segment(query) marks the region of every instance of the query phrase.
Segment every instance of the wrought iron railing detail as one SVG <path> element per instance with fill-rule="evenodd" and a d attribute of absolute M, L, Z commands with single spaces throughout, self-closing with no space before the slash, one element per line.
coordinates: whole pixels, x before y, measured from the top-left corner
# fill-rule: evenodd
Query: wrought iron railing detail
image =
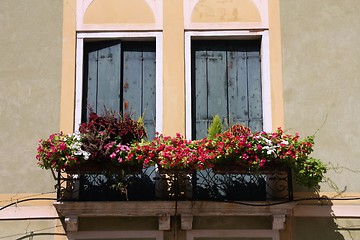
<path fill-rule="evenodd" d="M 256 201 L 275 200 L 292 199 L 292 190 L 290 182 L 291 176 L 290 172 L 270 172 L 256 173 L 242 172 L 236 173 L 232 172 L 230 173 L 224 172 L 218 173 L 209 169 L 197 172 L 197 181 L 196 186 L 195 199 L 200 200 L 234 201 Z"/>
<path fill-rule="evenodd" d="M 199 171 L 172 171 L 164 172 L 154 167 L 145 168 L 140 172 L 129 173 L 120 171 L 115 173 L 71 173 L 59 172 L 56 177 L 57 181 L 56 187 L 58 192 L 58 199 L 61 201 L 142 201 L 165 200 L 190 200 L 223 201 L 255 201 L 278 200 L 293 200 L 291 178 L 291 171 L 277 171 L 257 173 L 241 172 L 235 173 L 221 172 L 217 172 L 210 169 Z"/>

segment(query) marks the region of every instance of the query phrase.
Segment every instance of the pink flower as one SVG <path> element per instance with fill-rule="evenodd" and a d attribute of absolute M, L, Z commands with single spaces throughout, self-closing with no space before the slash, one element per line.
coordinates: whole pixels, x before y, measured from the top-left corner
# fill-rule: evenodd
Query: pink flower
<path fill-rule="evenodd" d="M 52 153 L 55 153 L 57 151 L 55 147 L 53 146 L 51 146 L 50 149 Z"/>
<path fill-rule="evenodd" d="M 45 150 L 40 146 L 38 146 L 37 150 L 40 154 L 41 153 Z"/>
<path fill-rule="evenodd" d="M 62 141 L 59 145 L 59 149 L 62 151 L 64 151 L 66 148 L 66 144 L 63 142 Z"/>
<path fill-rule="evenodd" d="M 108 150 L 112 148 L 115 143 L 116 142 L 111 142 L 107 144 L 104 146 L 105 149 Z"/>

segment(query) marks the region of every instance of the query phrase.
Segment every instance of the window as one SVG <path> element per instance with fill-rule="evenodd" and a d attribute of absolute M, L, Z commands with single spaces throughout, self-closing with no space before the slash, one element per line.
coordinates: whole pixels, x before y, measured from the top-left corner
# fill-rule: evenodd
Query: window
<path fill-rule="evenodd" d="M 86 121 L 88 114 L 90 108 L 97 113 L 101 113 L 105 108 L 114 111 L 121 112 L 123 116 L 131 116 L 134 120 L 142 116 L 149 138 L 155 137 L 156 109 L 156 51 L 155 42 L 147 41 L 129 41 L 113 40 L 111 41 L 102 41 L 84 42 L 84 49 L 82 101 L 81 117 L 82 121 Z"/>
<path fill-rule="evenodd" d="M 191 135 L 193 139 L 198 139 L 206 136 L 209 125 L 216 114 L 220 115 L 225 125 L 242 124 L 248 126 L 254 131 L 261 131 L 263 128 L 263 108 L 260 52 L 261 40 L 191 40 L 191 103 Z"/>

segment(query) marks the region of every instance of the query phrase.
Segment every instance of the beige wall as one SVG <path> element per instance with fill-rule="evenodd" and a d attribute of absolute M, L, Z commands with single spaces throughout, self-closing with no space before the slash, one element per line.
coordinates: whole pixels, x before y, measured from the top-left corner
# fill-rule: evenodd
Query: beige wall
<path fill-rule="evenodd" d="M 62 5 L 62 1 L 34 0 L 29 1 L 15 0 L 2 0 L 0 10 L 0 51 L 1 55 L 0 62 L 0 125 L 1 129 L 0 140 L 0 177 L 1 181 L 0 194 L 7 193 L 21 193 L 53 191 L 53 184 L 49 184 L 51 180 L 49 172 L 40 170 L 36 165 L 35 155 L 38 139 L 47 137 L 51 133 L 59 130 L 60 79 L 61 63 Z"/>
<path fill-rule="evenodd" d="M 316 239 L 321 240 L 345 240 L 360 239 L 360 232 L 358 227 L 359 223 L 359 219 L 347 218 L 338 218 L 336 219 L 324 217 L 312 218 L 304 217 L 302 218 L 294 218 L 292 221 L 293 225 L 293 229 L 292 240 L 312 240 Z"/>
<path fill-rule="evenodd" d="M 358 0 L 339 1 L 335 0 L 306 0 L 302 1 L 292 0 L 282 0 L 281 5 L 281 20 L 283 63 L 284 98 L 285 106 L 285 125 L 291 132 L 298 131 L 303 135 L 312 134 L 319 128 L 316 138 L 316 148 L 314 155 L 327 162 L 348 168 L 357 172 L 345 170 L 338 173 L 331 171 L 327 174 L 342 190 L 346 188 L 347 192 L 359 192 L 360 186 L 358 181 L 360 168 L 358 163 L 360 158 L 359 144 L 360 140 L 360 127 L 359 123 L 360 111 L 360 99 L 359 95 L 360 85 L 360 47 L 359 42 L 360 28 L 358 24 L 360 20 L 360 6 Z M 325 184 L 322 189 L 326 191 L 334 191 Z"/>
<path fill-rule="evenodd" d="M 0 239 L 10 240 L 21 239 L 19 238 L 29 235 L 32 231 L 34 234 L 33 239 L 40 240 L 47 240 L 51 239 L 62 240 L 66 240 L 65 236 L 56 236 L 56 237 L 49 235 L 35 235 L 38 234 L 49 234 L 62 231 L 62 227 L 60 223 L 57 223 L 53 220 L 26 220 L 8 221 L 0 220 Z M 27 239 L 32 239 L 30 238 L 24 238 Z"/>
<path fill-rule="evenodd" d="M 47 192 L 54 191 L 54 182 L 49 171 L 43 171 L 37 167 L 35 158 L 38 139 L 48 137 L 52 132 L 59 131 L 60 88 L 62 25 L 62 1 L 36 0 L 1 0 L 0 15 L 0 103 L 0 203 L 0 207 L 18 199 L 37 197 L 54 197 L 54 194 L 41 195 Z M 54 220 L 25 220 L 9 221 L 0 219 L 0 238 L 11 239 L 16 239 L 26 235 L 32 231 L 36 233 L 51 233 L 63 228 Z M 35 201 L 29 201 L 20 205 L 49 205 L 53 202 Z M 52 239 L 52 236 L 42 236 L 35 239 Z M 2 210 L 0 216 L 7 215 Z"/>

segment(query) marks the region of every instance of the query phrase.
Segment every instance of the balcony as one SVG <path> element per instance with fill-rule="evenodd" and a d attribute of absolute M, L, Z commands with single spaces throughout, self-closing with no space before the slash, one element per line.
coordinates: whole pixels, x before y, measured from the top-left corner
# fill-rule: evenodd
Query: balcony
<path fill-rule="evenodd" d="M 215 171 L 212 169 L 208 169 L 200 171 L 172 171 L 168 172 L 160 170 L 155 167 L 149 167 L 137 172 L 130 172 L 119 171 L 115 173 L 90 171 L 74 173 L 54 172 L 57 182 L 56 186 L 57 190 L 57 197 L 61 202 L 78 201 L 210 201 L 225 202 L 248 201 L 288 201 L 293 199 L 291 171 L 269 171 L 255 174 L 250 172 L 240 171 Z"/>
<path fill-rule="evenodd" d="M 272 229 L 277 230 L 284 228 L 285 216 L 290 214 L 296 203 L 291 201 L 293 197 L 292 192 L 291 171 L 264 172 L 260 174 L 252 174 L 248 172 L 224 171 L 218 172 L 211 169 L 200 171 L 177 171 L 163 172 L 153 166 L 136 173 L 98 173 L 92 172 L 73 173 L 57 172 L 56 178 L 57 182 L 58 201 L 54 205 L 60 217 L 64 219 L 67 232 L 79 232 L 78 219 L 93 217 L 158 217 L 158 230 L 171 230 L 171 219 L 179 217 L 181 221 L 181 230 L 193 230 L 193 218 L 211 216 L 266 216 L 272 218 Z"/>

